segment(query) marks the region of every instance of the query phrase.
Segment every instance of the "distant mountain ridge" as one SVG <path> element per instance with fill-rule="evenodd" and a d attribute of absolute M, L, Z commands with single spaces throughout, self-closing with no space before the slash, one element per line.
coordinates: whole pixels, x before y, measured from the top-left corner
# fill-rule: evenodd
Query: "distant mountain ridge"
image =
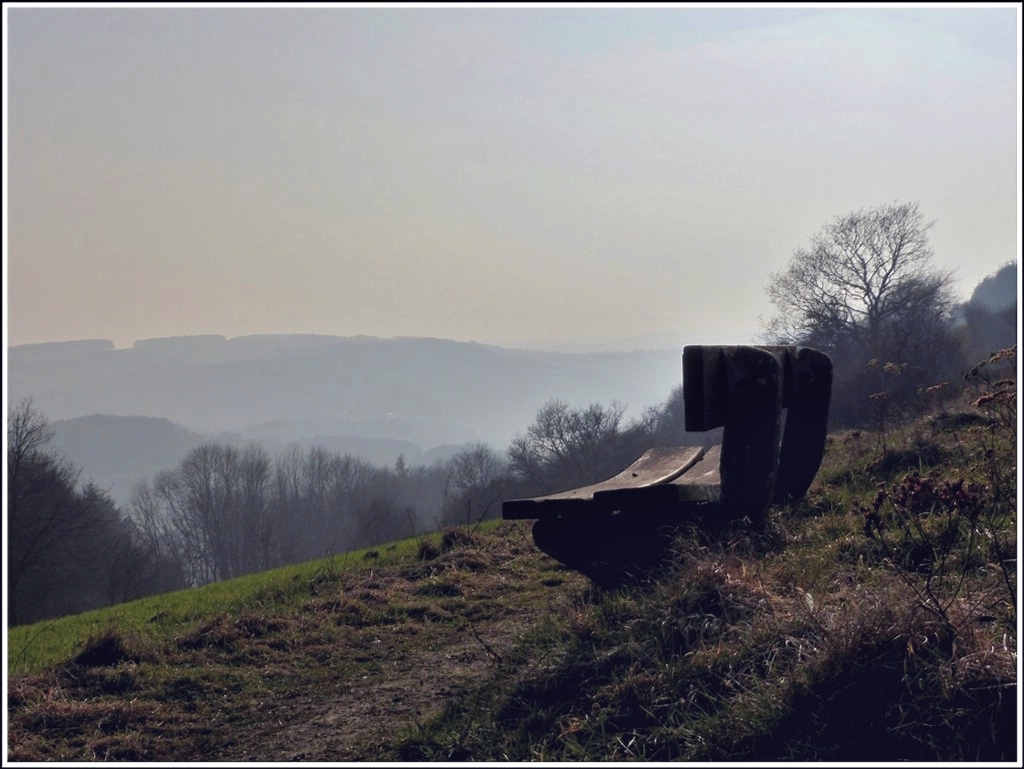
<path fill-rule="evenodd" d="M 152 473 L 142 436 L 151 435 L 161 456 L 178 458 L 199 441 L 221 437 L 230 442 L 258 441 L 271 450 L 295 441 L 362 456 L 378 464 L 392 464 L 400 453 L 409 464 L 430 461 L 469 441 L 483 441 L 500 450 L 531 424 L 539 408 L 555 397 L 574 405 L 618 401 L 628 406 L 627 417 L 664 402 L 681 380 L 681 349 L 604 353 L 543 352 L 429 338 L 338 337 L 315 335 L 260 335 L 231 338 L 210 335 L 142 340 L 123 350 L 104 340 L 23 345 L 8 348 L 8 396 L 10 405 L 27 398 L 55 426 L 71 457 L 90 475 L 116 482 L 120 493 L 132 463 Z M 123 446 L 106 460 L 99 454 Z M 103 466 L 109 460 L 121 468 Z"/>
<path fill-rule="evenodd" d="M 145 479 L 150 479 L 159 471 L 173 467 L 190 450 L 203 442 L 204 437 L 162 418 L 130 416 L 92 415 L 51 422 L 54 435 L 54 444 L 81 472 L 79 482 L 91 482 L 110 494 L 120 505 L 127 502 L 134 484 Z"/>
<path fill-rule="evenodd" d="M 162 417 L 198 432 L 244 431 L 276 423 L 286 432 L 304 423 L 303 433 L 341 433 L 412 441 L 426 447 L 479 439 L 500 446 L 529 424 L 538 408 L 553 397 L 580 404 L 618 400 L 637 410 L 663 401 L 681 380 L 679 350 L 579 354 L 514 350 L 475 343 L 423 338 L 330 337 L 307 335 L 224 337 L 207 336 L 143 340 L 124 350 L 100 340 L 15 346 L 8 349 L 8 389 L 10 403 L 28 397 L 51 421 L 95 414 Z"/>

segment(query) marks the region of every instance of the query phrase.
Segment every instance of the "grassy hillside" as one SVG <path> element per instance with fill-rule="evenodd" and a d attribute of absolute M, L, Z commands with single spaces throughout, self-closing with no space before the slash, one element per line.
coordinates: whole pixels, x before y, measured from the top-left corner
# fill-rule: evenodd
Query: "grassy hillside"
<path fill-rule="evenodd" d="M 532 547 L 528 524 L 495 522 L 238 579 L 9 631 L 9 760 L 236 760 L 337 759 L 369 757 L 400 727 L 438 712 L 448 697 L 463 693 L 552 606 L 551 591 L 582 588 L 584 578 L 566 571 Z"/>
<path fill-rule="evenodd" d="M 805 501 L 773 509 L 763 531 L 738 523 L 713 536 L 684 530 L 677 541 L 677 562 L 651 584 L 604 592 L 537 551 L 526 522 L 497 522 L 197 589 L 8 632 L 8 760 L 705 760 L 936 760 L 1013 761 L 1017 755 L 1017 468 L 1015 387 L 994 382 L 908 426 L 830 435 L 824 465 Z"/>
<path fill-rule="evenodd" d="M 1012 761 L 1019 757 L 1017 717 L 1017 474 L 1015 394 L 1004 381 L 969 398 L 982 409 L 938 411 L 910 426 L 878 433 L 850 432 L 830 436 L 824 467 L 805 501 L 773 510 L 767 530 L 754 532 L 739 523 L 714 540 L 692 531 L 677 539 L 678 567 L 654 585 L 612 593 L 585 591 L 574 596 L 571 614 L 547 617 L 472 697 L 450 702 L 441 716 L 408 732 L 387 754 L 396 759 L 803 761 L 977 760 Z"/>

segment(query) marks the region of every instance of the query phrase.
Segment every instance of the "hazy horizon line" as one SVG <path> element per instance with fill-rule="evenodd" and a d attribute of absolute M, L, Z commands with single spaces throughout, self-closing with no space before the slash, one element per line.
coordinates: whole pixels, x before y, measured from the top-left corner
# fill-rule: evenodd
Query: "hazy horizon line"
<path fill-rule="evenodd" d="M 743 344 L 756 344 L 756 332 L 720 335 L 713 340 L 687 341 L 690 335 L 683 332 L 654 331 L 647 333 L 611 338 L 592 337 L 555 340 L 522 339 L 498 341 L 404 334 L 387 336 L 361 333 L 357 334 L 302 332 L 256 332 L 233 335 L 210 333 L 178 334 L 138 338 L 127 344 L 120 344 L 108 337 L 86 337 L 8 344 L 7 349 L 97 343 L 108 344 L 113 351 L 126 351 L 149 342 L 192 339 L 197 340 L 205 339 L 228 342 L 242 339 L 263 338 L 286 338 L 361 339 L 385 341 L 414 340 L 433 340 L 496 347 L 513 350 L 572 353 L 609 352 L 633 352 L 639 350 L 656 350 L 680 348 L 688 343 Z"/>

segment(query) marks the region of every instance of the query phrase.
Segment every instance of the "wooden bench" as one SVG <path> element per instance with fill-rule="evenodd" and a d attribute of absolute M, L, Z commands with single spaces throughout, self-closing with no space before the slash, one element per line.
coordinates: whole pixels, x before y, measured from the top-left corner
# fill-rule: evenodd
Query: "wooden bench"
<path fill-rule="evenodd" d="M 652 448 L 622 472 L 601 483 L 534 498 L 504 501 L 502 511 L 504 519 L 535 519 L 533 538 L 541 549 L 598 581 L 610 582 L 644 571 L 661 558 L 653 556 L 672 538 L 672 528 L 691 521 L 708 526 L 744 517 L 760 523 L 771 504 L 802 498 L 820 467 L 824 448 L 832 380 L 832 362 L 826 354 L 806 346 L 715 346 L 693 345 L 683 349 L 683 387 L 686 431 L 702 433 L 722 426 L 722 443 L 708 448 L 691 446 Z"/>

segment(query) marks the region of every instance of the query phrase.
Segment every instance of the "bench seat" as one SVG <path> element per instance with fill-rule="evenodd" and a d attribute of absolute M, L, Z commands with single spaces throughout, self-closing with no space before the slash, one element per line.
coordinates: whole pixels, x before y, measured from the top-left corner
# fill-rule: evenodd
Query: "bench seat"
<path fill-rule="evenodd" d="M 631 465 L 620 473 L 602 482 L 554 494 L 505 502 L 502 509 L 503 519 L 535 519 L 581 515 L 598 515 L 672 504 L 684 501 L 718 501 L 720 497 L 720 446 L 704 447 L 683 446 L 650 449 Z"/>

